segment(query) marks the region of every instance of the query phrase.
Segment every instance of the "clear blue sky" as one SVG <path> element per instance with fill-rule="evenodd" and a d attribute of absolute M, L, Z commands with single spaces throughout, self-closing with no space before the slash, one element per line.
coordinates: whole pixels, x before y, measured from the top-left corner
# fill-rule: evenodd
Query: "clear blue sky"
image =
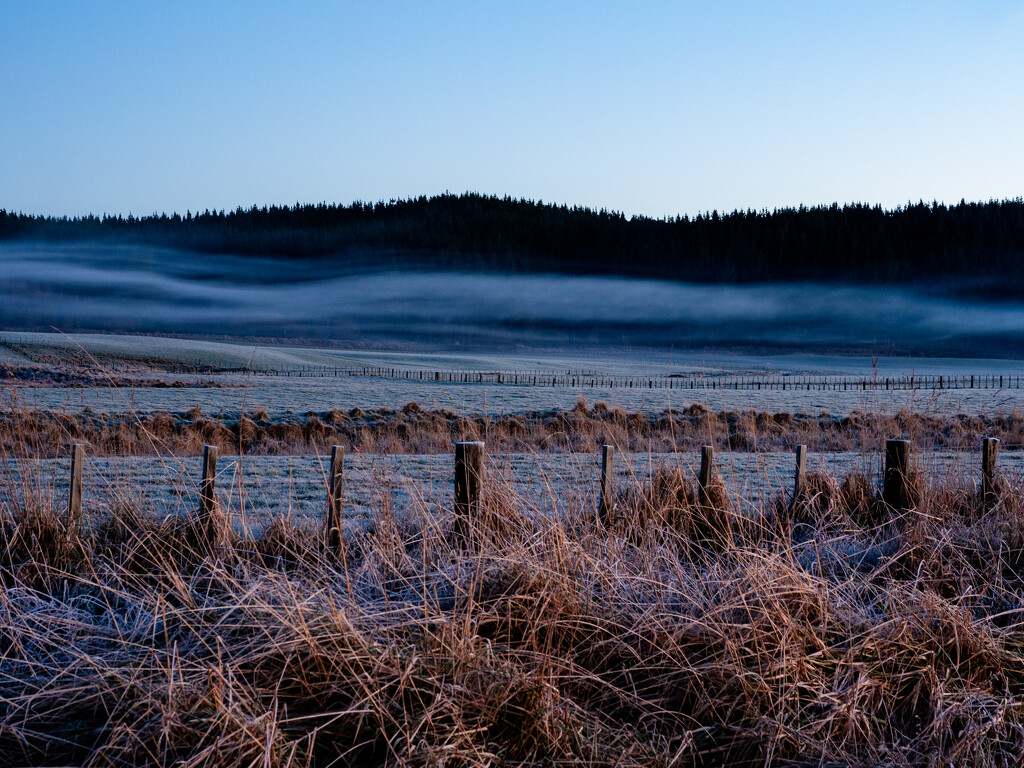
<path fill-rule="evenodd" d="M 136 2 L 5 0 L 0 6 L 0 208 L 52 214 L 176 211 L 270 203 L 369 200 L 467 190 L 661 215 L 827 202 L 986 199 L 1024 195 L 1024 2 L 962 2 L 559 2 Z"/>

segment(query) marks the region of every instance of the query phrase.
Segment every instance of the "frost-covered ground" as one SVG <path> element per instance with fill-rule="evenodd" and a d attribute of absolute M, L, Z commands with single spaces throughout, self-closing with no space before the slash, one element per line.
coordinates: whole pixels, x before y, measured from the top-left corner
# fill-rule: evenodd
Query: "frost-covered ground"
<path fill-rule="evenodd" d="M 0 407 L 13 404 L 73 412 L 89 407 L 99 412 L 111 413 L 168 411 L 177 413 L 197 406 L 208 414 L 232 417 L 245 410 L 248 414 L 263 406 L 273 419 L 313 411 L 397 408 L 414 401 L 426 408 L 446 408 L 460 414 L 507 413 L 572 408 L 579 398 L 648 413 L 660 412 L 669 407 L 680 408 L 696 401 L 716 411 L 747 409 L 770 412 L 846 415 L 854 411 L 893 413 L 903 410 L 937 414 L 1005 414 L 1024 407 L 1024 389 L 879 391 L 791 390 L 681 390 L 572 387 L 547 387 L 520 385 L 435 383 L 370 377 L 308 378 L 222 377 L 243 384 L 239 387 L 139 388 L 120 387 L 60 388 L 19 387 L 0 392 Z"/>
<path fill-rule="evenodd" d="M 197 406 L 207 413 L 230 416 L 264 407 L 275 418 L 312 411 L 397 408 L 414 401 L 428 408 L 446 408 L 462 414 L 514 412 L 572 408 L 579 398 L 651 413 L 697 401 L 716 411 L 753 408 L 760 411 L 844 415 L 856 410 L 893 413 L 902 409 L 935 413 L 1008 413 L 1024 406 L 1024 389 L 886 390 L 679 390 L 615 387 L 551 387 L 492 383 L 470 384 L 373 377 L 277 377 L 231 374 L 146 374 L 191 385 L 181 389 L 127 386 L 79 388 L 9 386 L 0 393 L 0 408 L 15 401 L 26 406 L 75 411 L 88 407 L 107 413 L 181 411 Z M 831 355 L 761 355 L 626 349 L 591 353 L 538 351 L 527 354 L 473 353 L 377 352 L 197 341 L 171 338 L 2 332 L 0 350 L 14 365 L 30 360 L 58 361 L 84 351 L 101 361 L 96 370 L 130 361 L 143 367 L 154 360 L 195 362 L 224 367 L 376 366 L 429 371 L 525 371 L 559 373 L 577 369 L 613 376 L 655 376 L 669 374 L 707 377 L 769 375 L 878 377 L 915 375 L 1004 375 L 1024 378 L 1024 361 L 950 358 L 878 358 Z M 211 381 L 224 386 L 202 386 Z"/>
<path fill-rule="evenodd" d="M 318 522 L 324 513 L 327 457 L 227 457 L 220 457 L 217 483 L 221 502 L 240 526 L 243 518 L 259 525 L 277 514 Z M 450 508 L 453 480 L 453 457 L 446 455 L 358 455 L 346 456 L 346 518 L 360 526 L 389 506 L 399 515 Z M 85 509 L 96 512 L 127 499 L 172 515 L 196 508 L 201 458 L 170 459 L 127 457 L 86 459 L 83 484 Z M 501 454 L 487 458 L 490 481 L 504 493 L 510 492 L 539 514 L 562 514 L 594 507 L 599 472 L 595 455 L 565 454 Z M 718 453 L 716 467 L 740 505 L 754 503 L 773 491 L 791 489 L 794 460 L 791 453 Z M 63 502 L 67 492 L 67 460 L 8 461 L 0 476 L 0 495 L 37 494 Z M 678 466 L 695 473 L 700 458 L 694 453 L 619 455 L 617 487 L 646 480 L 657 467 Z M 931 480 L 977 481 L 980 456 L 966 453 L 932 452 L 917 455 L 918 468 Z M 879 481 L 882 455 L 846 452 L 808 455 L 808 471 L 826 470 L 838 476 L 857 470 Z M 1002 451 L 998 466 L 1010 481 L 1019 485 L 1024 471 L 1024 451 Z"/>
<path fill-rule="evenodd" d="M 698 402 L 716 411 L 754 408 L 759 411 L 843 415 L 856 411 L 894 413 L 903 410 L 939 414 L 1005 414 L 1024 407 L 1024 390 L 973 390 L 862 392 L 824 390 L 754 391 L 699 390 L 695 391 L 518 386 L 489 384 L 442 384 L 359 377 L 320 379 L 257 378 L 244 388 L 69 388 L 20 388 L 0 394 L 0 408 L 17 401 L 21 405 L 73 412 L 89 407 L 99 412 L 111 413 L 168 411 L 181 412 L 198 405 L 206 414 L 232 416 L 264 406 L 273 419 L 313 411 L 397 408 L 414 401 L 426 408 L 446 408 L 460 414 L 503 413 L 572 408 L 580 397 L 591 403 L 601 401 L 630 410 L 653 413 Z"/>
<path fill-rule="evenodd" d="M 881 354 L 819 354 L 807 352 L 761 353 L 707 349 L 666 348 L 613 344 L 600 347 L 517 350 L 515 346 L 499 346 L 468 352 L 451 349 L 444 351 L 339 348 L 236 340 L 214 341 L 193 338 L 85 333 L 27 332 L 0 330 L 0 362 L 24 363 L 41 358 L 54 359 L 93 356 L 102 365 L 113 361 L 146 364 L 152 361 L 180 362 L 223 368 L 285 369 L 306 366 L 351 367 L 374 366 L 419 370 L 464 371 L 526 370 L 539 372 L 592 371 L 617 376 L 663 375 L 840 375 L 861 377 L 917 375 L 1010 374 L 1024 376 L 1024 360 L 1011 358 L 902 356 Z"/>

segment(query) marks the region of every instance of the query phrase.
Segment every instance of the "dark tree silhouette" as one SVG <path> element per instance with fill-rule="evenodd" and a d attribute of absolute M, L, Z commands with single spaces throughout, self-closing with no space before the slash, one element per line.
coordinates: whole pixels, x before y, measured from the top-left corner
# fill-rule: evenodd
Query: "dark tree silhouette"
<path fill-rule="evenodd" d="M 0 211 L 0 239 L 137 243 L 203 252 L 329 258 L 350 264 L 388 266 L 412 264 L 457 268 L 629 275 L 702 282 L 738 282 L 795 280 L 898 282 L 968 277 L 992 290 L 1016 291 L 1024 282 L 1024 201 L 1020 199 L 948 205 L 920 202 L 891 210 L 861 204 L 737 211 L 668 219 L 628 218 L 620 213 L 468 193 L 374 203 L 294 205 L 167 215 L 47 217 Z"/>

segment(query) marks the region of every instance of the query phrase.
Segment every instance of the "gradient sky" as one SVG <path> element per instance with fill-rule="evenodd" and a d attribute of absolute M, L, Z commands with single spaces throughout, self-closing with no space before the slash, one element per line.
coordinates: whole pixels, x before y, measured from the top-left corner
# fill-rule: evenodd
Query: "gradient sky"
<path fill-rule="evenodd" d="M 134 2 L 6 0 L 0 6 L 0 208 L 50 214 L 167 212 L 273 203 L 368 200 L 468 190 L 662 215 L 856 200 L 894 206 L 912 200 L 1015 198 L 1024 194 L 1024 2 L 791 2 L 785 3 L 433 2 Z"/>

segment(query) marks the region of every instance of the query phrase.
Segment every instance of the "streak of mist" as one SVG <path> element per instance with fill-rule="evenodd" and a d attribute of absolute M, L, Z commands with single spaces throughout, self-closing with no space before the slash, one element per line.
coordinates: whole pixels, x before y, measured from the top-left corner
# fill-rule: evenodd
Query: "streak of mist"
<path fill-rule="evenodd" d="M 1019 356 L 1024 350 L 1024 303 L 987 303 L 901 287 L 834 286 L 815 284 L 700 285 L 622 278 L 420 271 L 345 271 L 337 259 L 303 260 L 218 256 L 131 246 L 6 243 L 0 246 L 0 330 L 43 329 L 173 333 L 443 347 L 484 348 L 498 344 L 525 348 L 574 345 L 787 348 L 872 348 L 968 355 Z"/>

